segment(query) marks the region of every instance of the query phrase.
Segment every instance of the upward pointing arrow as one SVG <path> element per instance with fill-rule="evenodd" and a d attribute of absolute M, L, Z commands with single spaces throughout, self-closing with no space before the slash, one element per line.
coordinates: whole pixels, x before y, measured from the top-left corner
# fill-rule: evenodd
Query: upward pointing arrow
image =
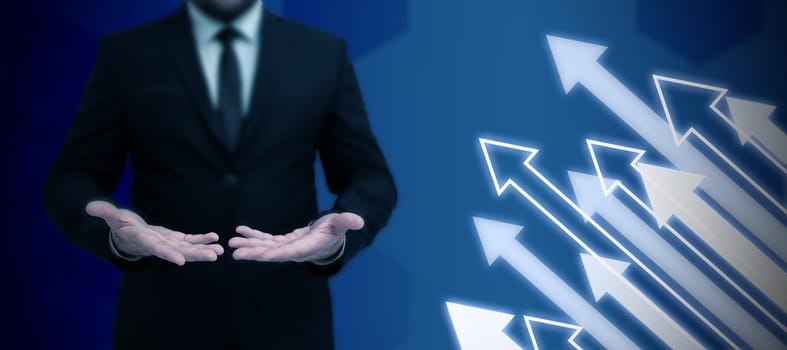
<path fill-rule="evenodd" d="M 742 145 L 755 139 L 776 156 L 780 159 L 782 163 L 787 163 L 787 135 L 769 119 L 776 107 L 771 105 L 741 99 L 730 97 L 725 98 L 730 111 L 731 117 L 734 122 Z"/>
<path fill-rule="evenodd" d="M 521 350 L 521 348 L 503 332 L 514 316 L 500 312 L 449 302 L 445 302 L 459 343 L 462 350 L 485 350 L 489 349 L 512 350 Z"/>
<path fill-rule="evenodd" d="M 576 350 L 583 350 L 576 342 L 576 337 L 579 335 L 583 328 L 579 326 L 531 316 L 525 315 L 524 318 L 532 344 L 534 350 L 541 350 L 534 329 L 534 324 L 538 323 L 541 324 L 554 327 L 564 328 L 573 332 L 572 333 L 565 342 L 572 347 Z"/>
<path fill-rule="evenodd" d="M 580 246 L 586 252 L 594 256 L 598 256 L 592 248 L 588 245 L 546 206 L 533 197 L 529 191 L 533 187 L 546 187 L 555 195 L 546 197 L 551 201 L 558 199 L 561 203 L 557 204 L 553 207 L 564 211 L 566 204 L 573 213 L 563 218 L 565 220 L 576 220 L 577 215 L 587 222 L 635 263 L 679 302 L 721 337 L 727 339 L 725 335 L 659 276 L 587 214 L 564 193 L 534 167 L 532 163 L 534 158 L 538 151 L 537 149 L 503 142 L 480 138 L 481 145 L 483 154 L 498 195 L 509 189 L 514 190 L 524 197 L 529 203 L 535 207 L 565 234 Z M 502 166 L 492 159 L 499 160 L 498 155 L 508 153 L 508 159 L 528 171 L 515 174 L 509 171 L 505 173 L 501 172 Z M 630 289 L 637 290 L 627 281 L 623 280 Z M 528 185 L 523 185 L 513 179 L 517 179 Z M 510 155 L 513 150 L 514 156 Z"/>
<path fill-rule="evenodd" d="M 735 228 L 694 193 L 695 188 L 704 180 L 700 175 L 642 163 L 637 166 L 642 177 L 655 215 L 661 227 L 673 214 L 744 276 L 767 295 L 771 300 L 783 310 L 787 312 L 787 274 L 776 264 L 740 233 Z"/>
<path fill-rule="evenodd" d="M 612 324 L 572 288 L 524 246 L 520 245 L 515 236 L 522 230 L 522 226 L 514 225 L 478 217 L 473 217 L 474 221 L 487 261 L 490 265 L 500 258 L 512 265 L 520 274 L 528 280 L 556 305 L 560 308 L 573 320 L 584 327 L 602 346 L 612 349 L 634 349 L 639 348 Z"/>
<path fill-rule="evenodd" d="M 673 140 L 671 130 L 665 121 L 597 61 L 607 48 L 603 46 L 547 35 L 547 40 L 559 74 L 564 91 L 568 92 L 579 83 L 585 87 L 625 123 L 641 136 L 672 163 L 682 170 L 705 175 L 706 179 L 701 184 L 703 190 L 763 242 L 770 247 L 783 247 L 784 233 L 787 229 L 783 223 L 741 188 L 691 144 L 685 144 L 678 149 Z"/>
<path fill-rule="evenodd" d="M 604 258 L 598 259 L 586 254 L 581 254 L 581 259 L 595 299 L 598 303 L 604 295 L 608 294 L 617 301 L 636 318 L 671 348 L 675 349 L 704 348 L 694 338 L 683 330 L 675 321 L 648 299 L 644 301 L 641 296 L 633 292 L 619 281 L 621 277 L 630 264 L 626 262 Z M 610 270 L 601 265 L 600 261 L 604 262 L 615 271 Z"/>
<path fill-rule="evenodd" d="M 727 93 L 727 89 L 669 77 L 654 75 L 654 80 L 663 110 L 673 134 L 676 144 L 679 148 L 689 136 L 693 135 L 733 170 L 767 199 L 773 205 L 780 210 L 783 214 L 787 214 L 787 208 L 750 175 L 734 162 L 725 154 L 709 139 L 699 130 L 697 130 L 693 124 L 689 126 L 681 125 L 671 110 L 670 105 L 665 97 L 663 86 L 665 82 L 687 86 L 703 91 L 715 93 L 715 97 L 708 107 L 719 118 L 727 124 L 732 125 L 734 129 L 739 131 L 741 137 L 740 128 L 734 124 L 733 120 L 720 111 L 717 105 Z M 773 107 L 727 97 L 727 100 L 731 110 L 735 110 L 737 115 L 760 115 L 765 114 L 765 118 L 754 118 L 767 120 L 767 116 L 773 111 Z M 776 159 L 758 144 L 754 143 L 755 148 L 767 158 L 782 172 L 787 173 L 787 169 L 781 161 Z M 743 118 L 748 121 L 753 118 Z"/>
<path fill-rule="evenodd" d="M 597 176 L 569 171 L 571 184 L 579 204 L 590 215 L 596 214 L 602 217 L 663 271 L 682 287 L 710 312 L 716 316 L 728 327 L 751 347 L 755 349 L 771 349 L 782 348 L 784 344 L 722 290 L 678 251 L 647 223 L 632 211 L 614 195 L 605 195 L 599 186 Z M 730 346 L 736 347 L 735 343 Z"/>

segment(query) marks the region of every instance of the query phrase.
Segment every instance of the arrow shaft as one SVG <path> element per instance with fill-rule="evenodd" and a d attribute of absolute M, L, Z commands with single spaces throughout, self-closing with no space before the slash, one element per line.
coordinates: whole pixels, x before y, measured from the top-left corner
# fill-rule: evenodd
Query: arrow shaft
<path fill-rule="evenodd" d="M 570 207 L 574 215 L 570 215 L 564 218 L 581 216 L 586 222 L 590 224 L 608 240 L 618 248 L 669 293 L 717 334 L 733 347 L 735 347 L 731 340 L 722 332 L 656 274 L 635 255 L 618 241 L 601 226 L 579 208 L 579 206 L 570 199 L 542 174 L 530 164 L 526 164 L 527 169 L 536 176 L 542 185 L 546 185 L 562 202 Z M 554 224 L 589 254 L 598 257 L 598 254 L 590 247 L 549 210 L 536 200 L 526 191 L 519 185 L 513 182 L 512 186 Z M 629 288 L 636 291 L 636 288 L 620 276 L 620 280 Z M 552 208 L 558 208 L 562 206 L 559 205 Z"/>
<path fill-rule="evenodd" d="M 518 245 L 511 245 L 503 252 L 502 257 L 572 319 L 580 325 L 603 346 L 610 349 L 639 349 L 635 344 L 611 323 L 573 289 L 526 248 Z"/>
<path fill-rule="evenodd" d="M 692 196 L 678 203 L 676 215 L 682 222 L 745 277 L 750 281 L 784 311 L 787 311 L 787 273 L 740 233 L 734 227 L 696 195 Z"/>
<path fill-rule="evenodd" d="M 782 342 L 768 331 L 752 316 L 720 289 L 697 268 L 677 251 L 644 221 L 619 200 L 613 196 L 608 196 L 604 205 L 598 209 L 598 213 L 611 225 L 676 282 L 750 346 L 754 348 L 765 349 L 777 348 L 784 346 Z"/>
<path fill-rule="evenodd" d="M 762 144 L 766 148 L 783 162 L 787 164 L 787 135 L 779 129 L 780 128 L 772 123 L 768 123 L 767 126 L 760 129 L 755 132 L 754 136 L 758 142 Z"/>
<path fill-rule="evenodd" d="M 699 349 L 705 348 L 700 344 L 689 335 L 672 319 L 651 301 L 647 299 L 644 303 L 641 296 L 619 284 L 609 286 L 608 293 L 636 318 L 672 349 L 688 349 L 692 348 Z"/>
<path fill-rule="evenodd" d="M 770 247 L 782 260 L 787 261 L 787 244 L 783 244 L 784 232 L 787 232 L 787 227 L 764 207 L 744 191 L 721 170 L 706 158 L 692 144 L 684 144 L 680 149 L 674 144 L 669 126 L 664 120 L 600 64 L 596 63 L 595 68 L 585 73 L 586 77 L 581 83 L 624 122 L 681 170 L 705 175 L 706 177 L 701 186 L 704 191 L 729 212 L 760 240 Z"/>

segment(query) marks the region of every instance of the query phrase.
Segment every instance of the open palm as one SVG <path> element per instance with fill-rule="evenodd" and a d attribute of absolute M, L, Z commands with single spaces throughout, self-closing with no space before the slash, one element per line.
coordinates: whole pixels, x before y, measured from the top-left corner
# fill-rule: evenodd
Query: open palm
<path fill-rule="evenodd" d="M 360 230 L 364 225 L 364 220 L 357 214 L 347 212 L 343 213 L 331 213 L 323 216 L 308 226 L 302 227 L 284 235 L 275 235 L 257 230 L 246 226 L 238 226 L 235 231 L 244 237 L 234 237 L 229 242 L 229 246 L 236 249 L 233 253 L 234 259 L 243 260 L 268 261 L 274 262 L 291 261 L 301 262 L 306 261 L 318 261 L 326 258 L 337 252 L 343 246 L 348 230 Z"/>

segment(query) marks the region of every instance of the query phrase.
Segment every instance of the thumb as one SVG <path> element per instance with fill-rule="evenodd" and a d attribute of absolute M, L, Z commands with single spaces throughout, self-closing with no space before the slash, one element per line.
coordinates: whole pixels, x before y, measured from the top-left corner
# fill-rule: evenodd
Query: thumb
<path fill-rule="evenodd" d="M 117 217 L 119 213 L 119 209 L 111 203 L 104 201 L 97 200 L 89 202 L 86 207 L 86 211 L 89 215 L 102 218 L 102 219 L 107 220 L 113 219 Z"/>
<path fill-rule="evenodd" d="M 362 217 L 354 213 L 348 212 L 343 212 L 336 217 L 337 223 L 338 224 L 350 230 L 359 230 L 364 227 L 365 223 Z"/>

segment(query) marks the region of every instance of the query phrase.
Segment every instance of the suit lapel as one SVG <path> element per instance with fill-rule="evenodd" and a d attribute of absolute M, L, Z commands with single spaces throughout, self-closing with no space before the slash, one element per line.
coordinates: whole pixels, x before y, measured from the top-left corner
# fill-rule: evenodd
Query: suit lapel
<path fill-rule="evenodd" d="M 241 150 L 256 134 L 256 130 L 262 126 L 267 119 L 267 111 L 271 102 L 275 97 L 275 92 L 289 46 L 285 29 L 281 22 L 281 18 L 265 9 L 261 31 L 262 40 L 256 70 L 248 113 L 244 119 L 238 143 L 238 149 Z"/>
<path fill-rule="evenodd" d="M 184 5 L 171 17 L 164 37 L 173 65 L 181 78 L 183 83 L 196 106 L 200 116 L 213 138 L 228 155 L 229 149 L 225 141 L 223 127 L 216 111 L 211 105 L 207 89 L 207 84 L 201 68 L 189 18 Z"/>

